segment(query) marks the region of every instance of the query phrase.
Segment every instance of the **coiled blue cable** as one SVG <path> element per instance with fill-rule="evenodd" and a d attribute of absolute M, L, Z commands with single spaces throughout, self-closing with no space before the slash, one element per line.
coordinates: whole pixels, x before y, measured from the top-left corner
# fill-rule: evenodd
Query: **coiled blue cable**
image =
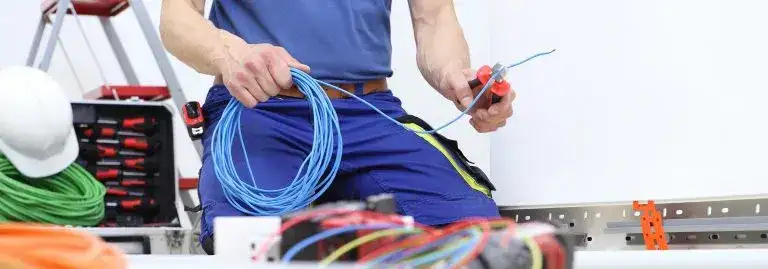
<path fill-rule="evenodd" d="M 215 174 L 220 183 L 227 201 L 240 212 L 250 215 L 281 215 L 305 208 L 318 198 L 329 188 L 339 169 L 343 142 L 336 112 L 322 85 L 338 90 L 367 105 L 387 119 L 409 131 L 428 134 L 435 133 L 452 124 L 469 112 L 488 89 L 491 83 L 486 84 L 468 107 L 454 119 L 443 125 L 432 130 L 420 131 L 407 128 L 397 120 L 390 117 L 370 103 L 352 93 L 328 83 L 317 80 L 297 69 L 291 68 L 292 82 L 304 95 L 312 110 L 313 121 L 313 143 L 309 153 L 302 163 L 291 183 L 282 188 L 268 189 L 259 187 L 249 160 L 241 129 L 241 116 L 244 106 L 234 98 L 229 101 L 213 131 L 210 147 Z M 250 184 L 241 179 L 232 158 L 232 151 L 236 137 L 238 137 L 250 179 Z M 522 61 L 504 67 L 502 71 L 517 66 L 537 57 L 549 54 L 556 50 L 552 50 L 531 56 Z M 491 80 L 495 80 L 503 71 L 492 74 Z"/>

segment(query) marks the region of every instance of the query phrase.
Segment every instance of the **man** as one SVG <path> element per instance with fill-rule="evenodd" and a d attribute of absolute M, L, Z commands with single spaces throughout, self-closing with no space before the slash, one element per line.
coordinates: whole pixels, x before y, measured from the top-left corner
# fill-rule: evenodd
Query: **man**
<path fill-rule="evenodd" d="M 217 76 L 203 107 L 209 130 L 214 127 L 232 95 L 246 107 L 242 115 L 243 136 L 248 149 L 245 153 L 233 153 L 233 160 L 244 168 L 241 155 L 247 153 L 259 187 L 269 189 L 285 187 L 294 177 L 312 142 L 311 108 L 292 84 L 289 67 L 301 69 L 317 79 L 335 84 L 360 96 L 391 116 L 429 127 L 405 112 L 399 101 L 386 86 L 386 78 L 391 76 L 390 12 L 391 0 L 214 0 L 209 20 L 203 19 L 204 0 L 163 0 L 160 30 L 164 45 L 176 57 L 199 72 Z M 360 199 L 380 193 L 393 193 L 401 214 L 413 216 L 418 222 L 430 225 L 442 225 L 470 217 L 496 217 L 499 213 L 489 194 L 492 187 L 445 138 L 406 132 L 391 132 L 396 126 L 363 104 L 329 88 L 326 92 L 330 97 L 339 116 L 344 146 L 341 169 L 332 186 L 325 194 L 326 199 Z M 468 49 L 451 0 L 409 0 L 418 53 L 416 59 L 421 73 L 431 86 L 460 109 L 467 108 L 474 95 L 467 82 L 472 78 Z M 210 153 L 210 131 L 203 139 L 204 149 L 199 190 L 204 213 L 201 238 L 210 254 L 213 217 L 243 215 L 227 202 L 215 174 Z M 480 102 L 471 114 L 470 124 L 479 132 L 491 132 L 503 126 L 511 115 L 514 91 L 497 103 Z"/>

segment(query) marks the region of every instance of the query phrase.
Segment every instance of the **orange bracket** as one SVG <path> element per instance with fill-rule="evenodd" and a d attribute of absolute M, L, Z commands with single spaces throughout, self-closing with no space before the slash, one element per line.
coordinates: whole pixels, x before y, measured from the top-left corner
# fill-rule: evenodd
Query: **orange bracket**
<path fill-rule="evenodd" d="M 668 248 L 662 220 L 662 216 L 660 212 L 656 210 L 655 201 L 649 200 L 647 204 L 641 204 L 637 201 L 633 201 L 633 209 L 637 211 L 641 212 L 641 225 L 646 249 L 651 250 L 667 250 Z"/>

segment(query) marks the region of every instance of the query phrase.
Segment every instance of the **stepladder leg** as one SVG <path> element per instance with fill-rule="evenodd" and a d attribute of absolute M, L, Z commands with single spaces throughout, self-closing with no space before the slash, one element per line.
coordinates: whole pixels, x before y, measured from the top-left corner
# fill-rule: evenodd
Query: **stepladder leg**
<path fill-rule="evenodd" d="M 63 24 L 64 18 L 67 14 L 67 11 L 70 5 L 71 0 L 59 0 L 56 11 L 51 33 L 46 46 L 45 47 L 44 52 L 39 68 L 44 71 L 47 71 L 50 66 L 51 59 L 55 50 L 58 38 Z"/>
<path fill-rule="evenodd" d="M 129 59 L 126 52 L 112 23 L 109 17 L 101 17 L 100 22 L 107 38 L 109 42 L 127 81 L 128 85 L 139 85 L 138 79 L 132 67 Z"/>
<path fill-rule="evenodd" d="M 184 93 L 172 67 L 169 58 L 166 54 L 165 50 L 152 22 L 146 9 L 141 0 L 128 0 L 133 10 L 139 24 L 161 72 L 165 80 L 172 99 L 177 108 L 181 109 L 186 102 L 188 101 Z"/>
<path fill-rule="evenodd" d="M 46 20 L 44 15 L 41 15 L 36 32 L 35 33 L 33 40 L 26 62 L 26 66 L 31 67 L 34 65 L 35 60 L 37 56 L 37 53 L 40 47 L 40 43 L 42 39 L 46 25 Z"/>

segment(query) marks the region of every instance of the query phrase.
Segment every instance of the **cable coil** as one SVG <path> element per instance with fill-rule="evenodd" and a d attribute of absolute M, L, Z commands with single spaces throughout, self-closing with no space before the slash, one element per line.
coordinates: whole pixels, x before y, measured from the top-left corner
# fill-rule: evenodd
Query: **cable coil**
<path fill-rule="evenodd" d="M 120 269 L 127 267 L 127 262 L 123 253 L 116 246 L 108 244 L 99 238 L 91 234 L 66 228 L 35 224 L 9 223 L 2 223 L 0 227 L 0 268 L 17 269 L 39 269 L 46 268 L 69 269 L 101 269 L 105 268 Z"/>
<path fill-rule="evenodd" d="M 0 155 L 0 222 L 11 221 L 31 222 L 78 226 L 94 226 L 102 221 L 104 214 L 104 197 L 106 193 L 105 187 L 83 168 L 77 164 L 72 164 L 61 172 L 48 178 L 28 179 L 19 172 L 5 156 Z"/>
<path fill-rule="evenodd" d="M 245 108 L 235 97 L 231 98 L 213 131 L 211 138 L 211 154 L 215 175 L 220 183 L 227 201 L 240 212 L 251 215 L 281 215 L 305 208 L 318 198 L 329 188 L 339 169 L 343 144 L 337 115 L 332 103 L 322 86 L 333 88 L 363 103 L 392 122 L 402 127 L 404 131 L 428 134 L 435 133 L 455 122 L 468 113 L 493 83 L 487 83 L 477 95 L 468 108 L 455 118 L 442 126 L 428 131 L 409 130 L 405 125 L 390 117 L 370 103 L 352 93 L 331 84 L 317 80 L 297 69 L 291 68 L 292 82 L 304 95 L 312 110 L 312 121 L 314 129 L 312 146 L 310 152 L 301 164 L 294 179 L 285 188 L 267 189 L 259 187 L 250 163 L 242 134 L 241 114 Z M 250 179 L 250 184 L 239 175 L 232 157 L 232 150 L 237 136 Z M 495 80 L 507 69 L 517 66 L 537 57 L 552 53 L 554 50 L 536 54 L 522 61 L 507 66 L 492 74 L 491 80 Z"/>

